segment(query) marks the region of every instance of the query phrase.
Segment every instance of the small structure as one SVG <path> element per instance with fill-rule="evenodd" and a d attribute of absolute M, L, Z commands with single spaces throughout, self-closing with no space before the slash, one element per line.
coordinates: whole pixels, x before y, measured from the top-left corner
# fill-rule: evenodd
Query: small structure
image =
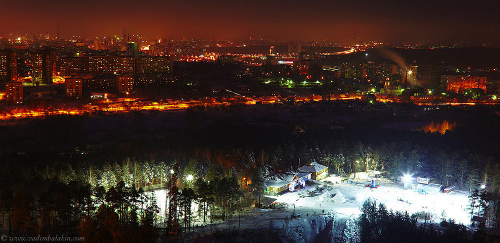
<path fill-rule="evenodd" d="M 454 188 L 454 186 L 450 186 L 452 187 L 447 187 L 443 189 L 443 193 L 448 194 L 452 192 Z"/>
<path fill-rule="evenodd" d="M 417 177 L 417 183 L 420 184 L 424 184 L 428 185 L 430 181 L 430 179 L 428 178 L 421 177 Z"/>
<path fill-rule="evenodd" d="M 486 219 L 485 217 L 479 216 L 473 216 L 471 220 L 473 224 L 481 225 L 485 225 L 487 220 Z"/>
<path fill-rule="evenodd" d="M 268 178 L 265 183 L 266 185 L 266 189 L 265 194 L 268 195 L 275 196 L 284 191 L 288 188 L 289 181 L 288 183 L 288 181 L 277 178 Z"/>
<path fill-rule="evenodd" d="M 312 162 L 311 164 L 304 166 L 303 166 L 298 169 L 300 173 L 301 172 L 304 172 L 311 173 L 311 178 L 314 180 L 320 180 L 326 178 L 328 175 L 328 167 L 320 164 L 316 162 Z"/>
<path fill-rule="evenodd" d="M 366 187 L 369 188 L 374 189 L 372 188 L 377 188 L 380 186 L 376 184 L 375 180 L 371 180 L 371 183 L 367 184 Z"/>
<path fill-rule="evenodd" d="M 422 194 L 437 193 L 443 192 L 444 188 L 441 184 L 439 184 L 429 183 L 428 185 L 424 184 L 417 184 L 415 188 L 414 186 L 414 190 Z"/>
<path fill-rule="evenodd" d="M 305 181 L 311 179 L 311 173 L 299 172 L 290 172 L 286 173 L 282 173 L 267 177 L 265 182 L 266 188 L 265 194 L 268 195 L 275 196 L 284 191 L 288 189 L 290 191 L 294 191 L 297 186 L 305 186 Z"/>
<path fill-rule="evenodd" d="M 344 203 L 346 202 L 346 198 L 338 189 L 334 191 L 328 191 L 319 196 L 319 201 L 326 202 L 340 203 Z"/>
<path fill-rule="evenodd" d="M 294 191 L 296 187 L 300 185 L 300 186 L 305 187 L 305 183 L 306 181 L 311 179 L 311 173 L 303 172 L 297 172 L 299 173 L 295 173 L 295 175 L 292 181 L 289 186 L 289 190 L 292 191 Z"/>
<path fill-rule="evenodd" d="M 262 197 L 261 200 L 260 204 L 261 203 L 260 207 L 264 208 L 268 208 L 273 204 L 275 203 L 277 199 L 276 198 L 266 197 Z"/>

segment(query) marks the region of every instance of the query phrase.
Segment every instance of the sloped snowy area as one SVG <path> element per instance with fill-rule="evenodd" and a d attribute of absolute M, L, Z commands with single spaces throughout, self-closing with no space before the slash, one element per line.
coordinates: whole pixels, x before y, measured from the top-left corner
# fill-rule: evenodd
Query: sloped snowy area
<path fill-rule="evenodd" d="M 317 216 L 311 217 L 298 219 L 288 220 L 281 222 L 277 225 L 273 225 L 273 227 L 281 228 L 283 232 L 282 238 L 287 242 L 316 242 L 315 239 L 317 238 L 322 240 L 317 242 L 331 242 L 331 226 L 333 221 L 333 217 L 325 216 Z"/>
<path fill-rule="evenodd" d="M 468 192 L 456 190 L 449 193 L 434 192 L 434 193 L 422 194 L 410 189 L 403 189 L 401 185 L 398 185 L 391 182 L 377 183 L 380 187 L 371 189 L 364 186 L 370 181 L 358 181 L 358 182 L 329 185 L 320 190 L 321 187 L 309 186 L 294 192 L 289 192 L 275 198 L 278 203 L 283 203 L 287 205 L 289 210 L 302 214 L 302 217 L 310 215 L 328 213 L 334 213 L 349 216 L 357 216 L 361 213 L 360 209 L 364 201 L 368 199 L 372 199 L 379 203 L 383 203 L 390 210 L 412 213 L 426 212 L 431 215 L 431 221 L 439 223 L 443 220 L 449 220 L 466 225 L 470 225 L 470 215 L 468 211 Z"/>
<path fill-rule="evenodd" d="M 283 227 L 284 235 L 281 237 L 287 242 L 359 242 L 357 235 L 359 235 L 359 231 L 354 219 L 350 218 L 342 217 L 338 215 L 330 215 L 326 216 L 320 215 L 322 216 L 314 216 L 299 220 L 293 220 Z"/>
<path fill-rule="evenodd" d="M 204 235 L 209 235 L 217 242 L 276 242 L 299 243 L 309 242 L 318 243 L 342 243 L 344 242 L 355 243 L 359 242 L 359 229 L 357 225 L 355 217 L 346 217 L 335 215 L 316 215 L 305 218 L 287 219 L 278 219 L 264 220 L 266 225 L 255 228 L 240 228 L 223 226 L 223 228 L 211 229 L 213 231 L 205 231 Z"/>
<path fill-rule="evenodd" d="M 368 198 L 384 204 L 389 210 L 405 212 L 412 214 L 422 212 L 430 213 L 432 222 L 439 223 L 444 219 L 453 219 L 455 222 L 470 225 L 470 215 L 467 210 L 468 197 L 467 192 L 459 191 L 454 191 L 448 194 L 440 193 L 421 194 L 388 181 L 376 183 L 380 187 L 371 189 L 367 187 L 368 181 L 357 181 L 357 182 L 334 184 L 327 185 L 317 182 L 304 188 L 278 196 L 269 197 L 275 202 L 274 209 L 261 209 L 255 208 L 237 213 L 225 221 L 214 221 L 214 224 L 205 224 L 196 215 L 193 221 L 196 226 L 196 234 L 204 234 L 227 238 L 227 242 L 359 242 L 359 230 L 356 222 L 361 212 L 361 207 Z"/>

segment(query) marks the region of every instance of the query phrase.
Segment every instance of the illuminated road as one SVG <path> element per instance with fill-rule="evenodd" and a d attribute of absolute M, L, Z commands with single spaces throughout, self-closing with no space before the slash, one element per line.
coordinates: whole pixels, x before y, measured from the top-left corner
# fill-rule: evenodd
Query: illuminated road
<path fill-rule="evenodd" d="M 135 111 L 163 111 L 182 110 L 196 106 L 209 106 L 213 107 L 222 106 L 228 106 L 234 104 L 254 105 L 258 103 L 263 104 L 269 104 L 280 103 L 284 99 L 274 96 L 270 96 L 254 98 L 242 96 L 228 98 L 208 98 L 200 100 L 167 100 L 154 102 L 150 101 L 143 101 L 139 99 L 126 98 L 111 100 L 102 100 L 97 102 L 68 106 L 63 103 L 59 103 L 45 109 L 13 106 L 8 107 L 0 112 L 0 120 L 7 120 L 41 118 L 48 116 L 69 115 L 81 115 L 92 114 L 101 112 L 110 113 L 115 113 Z M 302 102 L 321 101 L 323 97 L 316 95 L 304 97 L 296 96 L 293 97 L 296 102 Z M 354 95 L 341 95 L 339 96 L 331 96 L 329 100 L 352 100 L 361 98 L 360 96 Z"/>
<path fill-rule="evenodd" d="M 234 92 L 226 90 L 238 97 L 229 97 L 209 98 L 193 100 L 179 100 L 145 101 L 135 98 L 130 98 L 108 99 L 82 104 L 71 105 L 63 103 L 54 103 L 54 105 L 44 109 L 38 108 L 28 108 L 24 106 L 8 106 L 0 111 L 0 120 L 11 120 L 22 119 L 43 118 L 47 116 L 70 115 L 86 115 L 98 113 L 117 113 L 135 111 L 164 111 L 183 110 L 190 107 L 201 106 L 213 107 L 226 106 L 234 104 L 254 105 L 259 104 L 268 104 L 283 103 L 292 99 L 296 102 L 318 102 L 323 100 L 338 101 L 344 101 L 363 100 L 363 94 L 351 93 L 330 95 L 326 97 L 318 95 L 298 96 L 283 97 L 271 96 L 254 97 L 244 96 Z M 476 105 L 478 102 L 443 102 L 438 104 L 430 102 L 413 102 L 418 105 Z M 392 96 L 376 95 L 377 102 L 392 103 L 397 103 L 404 102 L 397 96 Z M 490 105 L 495 105 L 499 104 L 498 102 L 486 101 L 482 101 L 481 104 Z"/>

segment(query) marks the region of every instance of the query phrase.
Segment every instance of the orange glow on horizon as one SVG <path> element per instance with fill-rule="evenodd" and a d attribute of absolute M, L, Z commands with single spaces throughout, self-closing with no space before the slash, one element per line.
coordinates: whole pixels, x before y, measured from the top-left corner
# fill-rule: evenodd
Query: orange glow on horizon
<path fill-rule="evenodd" d="M 426 126 L 424 126 L 416 130 L 427 132 L 426 133 L 430 132 L 431 133 L 439 133 L 442 135 L 449 131 L 453 130 L 457 125 L 457 123 L 455 122 L 450 122 L 446 120 L 445 120 L 441 123 L 435 123 L 434 121 L 430 124 Z"/>

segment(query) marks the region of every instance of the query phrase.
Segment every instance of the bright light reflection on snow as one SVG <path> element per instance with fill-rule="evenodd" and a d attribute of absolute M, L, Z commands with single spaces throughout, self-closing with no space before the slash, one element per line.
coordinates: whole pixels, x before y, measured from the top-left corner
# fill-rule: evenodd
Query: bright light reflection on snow
<path fill-rule="evenodd" d="M 277 202 L 286 204 L 288 210 L 293 210 L 295 204 L 295 210 L 300 213 L 306 214 L 317 213 L 338 213 L 344 215 L 351 215 L 356 216 L 360 214 L 360 210 L 365 200 L 370 198 L 385 205 L 388 210 L 407 212 L 411 215 L 417 213 L 429 213 L 431 222 L 438 223 L 444 220 L 453 220 L 457 223 L 466 225 L 470 225 L 470 215 L 467 208 L 468 202 L 468 193 L 464 191 L 453 191 L 448 194 L 437 192 L 431 192 L 425 195 L 409 189 L 402 189 L 402 185 L 390 184 L 382 184 L 379 188 L 373 189 L 367 188 L 363 185 L 343 184 L 334 184 L 329 190 L 313 193 L 309 195 L 308 191 L 314 191 L 316 186 L 310 186 L 293 192 L 289 192 L 277 197 Z M 340 203 L 334 200 L 334 194 L 340 192 L 345 199 L 345 203 Z"/>
<path fill-rule="evenodd" d="M 166 207 L 167 209 L 167 203 L 166 199 L 167 195 L 167 190 L 165 189 L 159 189 L 161 190 L 156 190 L 154 191 L 154 195 L 156 198 L 157 206 L 158 206 L 160 211 L 159 213 L 160 217 L 165 217 Z"/>

